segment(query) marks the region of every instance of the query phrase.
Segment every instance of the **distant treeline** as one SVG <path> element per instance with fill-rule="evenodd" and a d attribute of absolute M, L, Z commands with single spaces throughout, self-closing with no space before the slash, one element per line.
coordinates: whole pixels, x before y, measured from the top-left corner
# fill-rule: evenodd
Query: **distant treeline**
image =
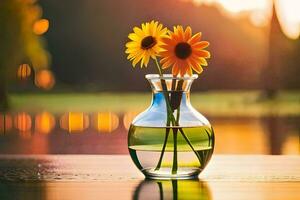
<path fill-rule="evenodd" d="M 194 31 L 201 31 L 204 39 L 211 42 L 209 49 L 212 53 L 212 57 L 209 61 L 209 65 L 192 88 L 197 89 L 259 89 L 265 86 L 265 81 L 277 81 L 280 88 L 300 88 L 299 70 L 300 62 L 300 40 L 291 40 L 284 37 L 279 42 L 282 48 L 275 58 L 280 64 L 275 68 L 280 72 L 278 77 L 269 79 L 265 78 L 272 69 L 268 68 L 269 48 L 269 27 L 258 28 L 253 26 L 246 18 L 236 19 L 229 18 L 221 14 L 217 8 L 204 6 L 200 7 L 188 2 L 169 0 L 129 0 L 125 1 L 97 0 L 86 1 L 82 0 L 73 1 L 49 0 L 44 0 L 39 2 L 43 8 L 43 17 L 49 19 L 50 23 L 49 31 L 45 35 L 48 45 L 48 49 L 52 56 L 52 69 L 56 76 L 57 81 L 56 88 L 78 88 L 102 91 L 144 91 L 147 84 L 144 78 L 144 74 L 156 72 L 154 67 L 150 66 L 146 69 L 132 68 L 130 63 L 126 61 L 125 49 L 124 45 L 127 40 L 127 36 L 134 26 L 139 25 L 143 22 L 154 19 L 158 20 L 170 28 L 175 24 L 191 25 Z"/>

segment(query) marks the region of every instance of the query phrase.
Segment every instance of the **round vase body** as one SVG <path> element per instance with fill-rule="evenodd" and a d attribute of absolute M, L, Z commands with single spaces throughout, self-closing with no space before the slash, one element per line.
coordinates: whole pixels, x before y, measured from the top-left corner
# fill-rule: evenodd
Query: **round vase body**
<path fill-rule="evenodd" d="M 201 114 L 193 108 L 190 102 L 190 88 L 193 80 L 197 78 L 197 74 L 191 77 L 175 78 L 170 75 L 165 75 L 162 77 L 154 74 L 146 76 L 152 88 L 152 102 L 149 108 L 137 116 L 131 124 L 128 135 L 128 147 L 131 158 L 140 171 L 148 178 L 155 179 L 188 179 L 197 177 L 201 171 L 205 168 L 212 155 L 214 147 L 214 131 L 208 120 Z"/>

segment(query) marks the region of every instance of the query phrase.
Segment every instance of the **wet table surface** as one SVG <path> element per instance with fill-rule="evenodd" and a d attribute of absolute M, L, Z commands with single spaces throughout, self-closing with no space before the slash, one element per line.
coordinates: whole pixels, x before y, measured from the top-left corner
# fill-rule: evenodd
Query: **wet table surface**
<path fill-rule="evenodd" d="M 207 167 L 200 175 L 198 180 L 182 180 L 176 181 L 165 180 L 157 181 L 145 180 L 142 174 L 136 169 L 128 155 L 57 155 L 22 156 L 2 155 L 0 158 L 0 199 L 71 199 L 142 199 L 201 199 L 206 200 L 229 199 L 278 199 L 293 200 L 300 199 L 300 156 L 273 156 L 251 155 L 215 155 Z"/>

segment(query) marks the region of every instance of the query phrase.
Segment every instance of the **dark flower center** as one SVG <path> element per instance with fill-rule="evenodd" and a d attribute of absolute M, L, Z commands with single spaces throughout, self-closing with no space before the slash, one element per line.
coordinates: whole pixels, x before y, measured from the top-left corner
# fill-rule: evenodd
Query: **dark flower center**
<path fill-rule="evenodd" d="M 145 37 L 141 42 L 141 45 L 142 49 L 149 49 L 153 47 L 156 43 L 156 39 L 155 38 L 151 36 L 149 36 Z"/>
<path fill-rule="evenodd" d="M 190 44 L 189 44 L 185 42 L 182 42 L 178 43 L 175 47 L 175 53 L 177 57 L 181 59 L 185 59 L 189 57 L 190 56 L 192 52 L 192 48 L 191 48 Z"/>

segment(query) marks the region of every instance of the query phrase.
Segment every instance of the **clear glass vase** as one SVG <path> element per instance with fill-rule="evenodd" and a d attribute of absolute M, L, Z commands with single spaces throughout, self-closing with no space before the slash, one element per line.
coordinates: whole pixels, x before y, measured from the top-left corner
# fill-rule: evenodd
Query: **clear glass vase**
<path fill-rule="evenodd" d="M 167 74 L 162 77 L 156 74 L 145 75 L 152 88 L 152 102 L 149 108 L 137 116 L 133 121 L 130 127 L 128 135 L 128 144 L 129 152 L 133 161 L 138 168 L 147 178 L 156 179 L 183 179 L 196 178 L 205 167 L 209 161 L 213 152 L 214 146 L 214 131 L 208 120 L 201 114 L 193 108 L 190 102 L 190 90 L 192 82 L 199 76 L 195 75 L 189 77 L 175 78 L 171 75 Z"/>

